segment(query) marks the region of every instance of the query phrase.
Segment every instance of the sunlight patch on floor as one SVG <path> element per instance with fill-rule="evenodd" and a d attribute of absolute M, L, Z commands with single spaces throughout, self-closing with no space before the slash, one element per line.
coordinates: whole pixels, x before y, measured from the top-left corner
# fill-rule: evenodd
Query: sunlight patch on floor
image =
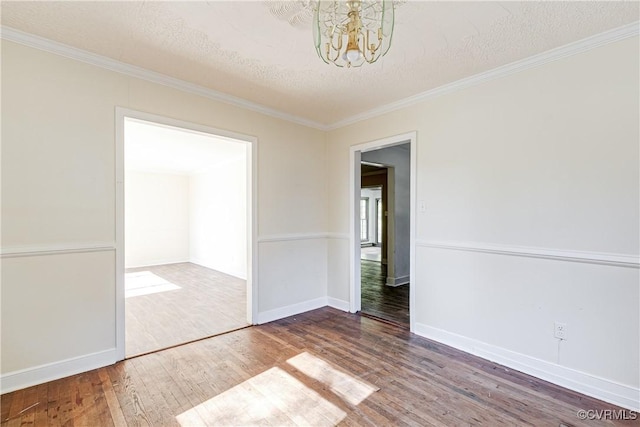
<path fill-rule="evenodd" d="M 335 368 L 323 360 L 306 352 L 305 352 L 287 360 L 288 363 L 306 375 L 319 381 L 326 385 L 336 394 L 348 402 L 353 405 L 357 405 L 374 392 L 380 389 L 373 386 Z"/>
<path fill-rule="evenodd" d="M 125 273 L 125 298 L 151 294 L 180 289 L 180 287 L 158 276 L 149 271 L 143 271 L 139 272 Z"/>
<path fill-rule="evenodd" d="M 335 426 L 346 417 L 346 413 L 280 368 L 274 367 L 178 415 L 176 419 L 181 426 L 258 425 L 278 425 Z"/>

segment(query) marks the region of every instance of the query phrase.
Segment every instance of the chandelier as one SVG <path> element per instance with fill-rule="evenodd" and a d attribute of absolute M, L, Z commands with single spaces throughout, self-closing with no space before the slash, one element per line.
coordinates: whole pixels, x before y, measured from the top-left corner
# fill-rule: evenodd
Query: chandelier
<path fill-rule="evenodd" d="M 313 31 L 316 50 L 321 59 L 328 64 L 334 64 L 339 67 L 359 67 L 366 63 L 373 63 L 386 54 L 390 47 L 394 24 L 394 4 L 392 0 L 366 0 L 328 1 L 320 0 L 314 8 Z"/>

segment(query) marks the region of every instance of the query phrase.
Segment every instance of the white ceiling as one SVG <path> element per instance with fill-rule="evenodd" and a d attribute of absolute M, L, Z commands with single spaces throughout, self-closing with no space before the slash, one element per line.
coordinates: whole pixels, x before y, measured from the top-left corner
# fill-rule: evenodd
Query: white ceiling
<path fill-rule="evenodd" d="M 202 172 L 216 165 L 244 156 L 246 152 L 246 144 L 198 132 L 127 118 L 125 122 L 125 171 L 139 171 L 159 173 L 186 174 Z"/>
<path fill-rule="evenodd" d="M 491 69 L 639 20 L 639 2 L 566 2 L 548 1 L 462 2 L 408 1 L 397 8 L 394 37 L 390 51 L 380 62 L 357 69 L 341 69 L 320 61 L 315 52 L 310 24 L 292 25 L 270 12 L 269 2 L 237 1 L 158 2 L 152 1 L 104 2 L 2 1 L 2 24 L 6 26 L 193 83 L 321 124 L 331 124 L 364 112 L 484 71 Z"/>

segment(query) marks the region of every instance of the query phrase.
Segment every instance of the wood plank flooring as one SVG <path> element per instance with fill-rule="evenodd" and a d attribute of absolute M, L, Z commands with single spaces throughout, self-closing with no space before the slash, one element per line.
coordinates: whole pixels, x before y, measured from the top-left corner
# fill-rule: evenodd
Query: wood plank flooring
<path fill-rule="evenodd" d="M 264 325 L 252 327 L 132 359 L 107 367 L 4 395 L 0 401 L 2 426 L 107 426 L 304 425 L 385 426 L 389 425 L 436 426 L 570 426 L 639 425 L 639 421 L 581 421 L 576 414 L 578 410 L 620 409 L 607 404 L 414 335 L 401 327 L 328 308 L 324 308 Z"/>
<path fill-rule="evenodd" d="M 363 259 L 361 259 L 361 312 L 408 327 L 409 327 L 409 290 L 410 284 L 393 287 L 386 285 L 386 266 L 379 262 Z"/>
<path fill-rule="evenodd" d="M 126 314 L 125 323 L 126 335 L 125 349 L 127 357 L 142 354 L 210 336 L 247 326 L 246 305 L 246 281 L 205 267 L 190 263 L 173 264 L 127 269 L 126 273 L 142 272 L 147 271 L 181 288 L 180 289 L 126 298 L 125 307 Z"/>

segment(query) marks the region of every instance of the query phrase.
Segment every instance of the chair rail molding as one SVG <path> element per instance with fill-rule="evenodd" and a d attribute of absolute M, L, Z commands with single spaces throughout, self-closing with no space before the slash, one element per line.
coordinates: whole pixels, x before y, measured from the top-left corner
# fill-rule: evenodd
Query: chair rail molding
<path fill-rule="evenodd" d="M 640 256 L 636 255 L 582 251 L 533 247 L 514 246 L 476 242 L 452 241 L 417 240 L 417 246 L 425 248 L 474 252 L 502 255 L 545 259 L 569 262 L 575 262 L 595 264 L 632 268 L 640 268 Z"/>
<path fill-rule="evenodd" d="M 2 247 L 0 256 L 3 258 L 27 257 L 53 255 L 81 253 L 110 251 L 114 251 L 116 247 L 115 242 L 73 242 L 69 243 L 49 244 L 42 244 L 14 246 Z"/>

